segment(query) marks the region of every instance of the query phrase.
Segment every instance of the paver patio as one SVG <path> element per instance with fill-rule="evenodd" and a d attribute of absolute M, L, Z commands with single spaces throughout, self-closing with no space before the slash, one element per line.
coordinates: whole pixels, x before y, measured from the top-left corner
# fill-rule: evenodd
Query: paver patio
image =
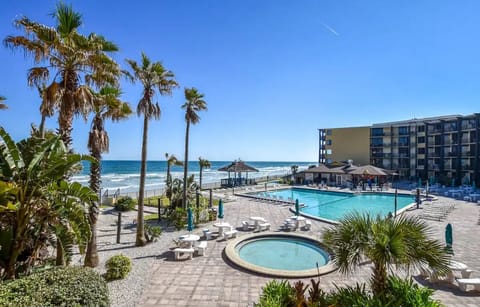
<path fill-rule="evenodd" d="M 158 255 L 151 269 L 150 280 L 142 295 L 141 306 L 246 306 L 258 301 L 262 285 L 274 278 L 257 275 L 234 267 L 224 258 L 223 251 L 228 241 L 213 239 L 208 241 L 208 248 L 204 256 L 195 256 L 193 260 L 179 261 L 173 261 L 173 252 L 167 249 L 158 251 Z M 444 222 L 426 221 L 431 227 L 436 238 L 444 243 L 444 230 L 447 223 L 451 223 L 454 231 L 454 259 L 462 262 L 475 271 L 473 277 L 480 277 L 480 241 L 477 237 L 480 233 L 480 227 L 477 223 L 479 218 L 479 205 L 451 199 L 439 198 L 443 201 L 456 202 L 456 209 L 451 212 Z M 225 204 L 225 216 L 224 220 L 238 227 L 251 216 L 264 216 L 272 225 L 272 230 L 276 231 L 286 218 L 292 215 L 287 206 L 275 205 L 241 197 L 237 197 L 236 201 Z M 461 293 L 457 286 L 441 283 L 433 285 L 418 278 L 416 272 L 412 272 L 417 281 L 438 290 L 433 296 L 447 306 L 480 306 L 480 292 Z M 367 281 L 371 273 L 370 265 L 366 264 L 358 268 L 356 272 L 348 276 L 342 275 L 337 271 L 320 277 L 322 290 L 328 291 L 334 288 L 334 284 L 339 285 L 353 285 L 357 282 L 363 282 Z M 312 229 L 308 231 L 298 231 L 320 238 L 323 229 L 331 225 L 318 221 L 312 221 Z M 410 215 L 420 214 L 421 210 L 414 210 L 404 213 Z M 250 232 L 239 231 L 239 236 Z M 211 226 L 212 222 L 205 227 L 214 230 Z M 195 232 L 201 235 L 201 229 Z M 310 278 L 303 281 L 309 283 Z"/>

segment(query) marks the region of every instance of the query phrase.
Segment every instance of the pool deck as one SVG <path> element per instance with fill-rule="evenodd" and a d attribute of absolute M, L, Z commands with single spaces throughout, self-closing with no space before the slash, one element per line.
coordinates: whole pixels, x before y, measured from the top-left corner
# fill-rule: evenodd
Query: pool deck
<path fill-rule="evenodd" d="M 214 239 L 208 241 L 208 247 L 204 256 L 195 256 L 192 260 L 178 261 L 173 260 L 173 252 L 167 249 L 159 251 L 150 271 L 151 275 L 142 295 L 140 306 L 253 306 L 253 302 L 257 302 L 262 288 L 266 283 L 275 278 L 256 275 L 234 267 L 225 260 L 224 249 L 228 241 Z M 456 203 L 456 207 L 444 221 L 426 221 L 433 231 L 436 238 L 444 242 L 444 230 L 448 222 L 453 225 L 455 260 L 462 262 L 475 271 L 471 277 L 480 277 L 480 241 L 478 237 L 480 227 L 478 223 L 480 206 L 475 204 L 443 197 L 439 197 L 439 202 Z M 262 216 L 272 224 L 271 231 L 277 231 L 286 218 L 292 215 L 288 206 L 262 202 L 250 198 L 236 197 L 234 201 L 225 204 L 224 210 L 225 216 L 223 220 L 239 228 L 242 222 L 252 216 Z M 444 283 L 430 284 L 424 281 L 413 273 L 414 279 L 421 283 L 437 290 L 434 294 L 434 298 L 439 299 L 445 306 L 480 306 L 480 292 L 461 293 L 457 286 Z M 320 277 L 321 288 L 326 291 L 334 289 L 334 285 L 353 285 L 357 282 L 367 282 L 371 274 L 370 265 L 366 264 L 359 267 L 357 271 L 347 277 L 336 271 Z M 321 221 L 313 220 L 311 231 L 298 230 L 297 232 L 320 238 L 324 229 L 332 226 Z M 422 210 L 413 210 L 403 213 L 409 215 L 418 215 Z M 213 229 L 213 222 L 200 227 Z M 253 233 L 239 230 L 238 236 Z M 201 234 L 200 228 L 195 233 Z M 304 282 L 309 283 L 309 277 Z"/>

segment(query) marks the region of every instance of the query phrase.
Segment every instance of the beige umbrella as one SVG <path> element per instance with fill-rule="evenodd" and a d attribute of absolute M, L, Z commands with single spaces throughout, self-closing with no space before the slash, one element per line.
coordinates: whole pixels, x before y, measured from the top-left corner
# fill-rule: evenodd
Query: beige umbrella
<path fill-rule="evenodd" d="M 387 176 L 389 175 L 386 170 L 376 167 L 372 165 L 366 165 L 364 166 L 360 166 L 353 170 L 348 172 L 348 174 L 355 175 L 361 175 L 380 176 Z"/>

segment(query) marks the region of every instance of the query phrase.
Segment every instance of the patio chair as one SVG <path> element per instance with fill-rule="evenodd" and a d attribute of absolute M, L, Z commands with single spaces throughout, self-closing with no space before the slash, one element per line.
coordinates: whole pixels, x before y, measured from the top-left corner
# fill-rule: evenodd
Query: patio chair
<path fill-rule="evenodd" d="M 473 285 L 475 290 L 478 291 L 480 291 L 480 278 L 460 278 L 462 279 L 457 279 L 457 282 L 461 291 L 464 292 L 468 291 L 467 290 L 467 285 Z"/>
<path fill-rule="evenodd" d="M 204 255 L 207 248 L 207 241 L 200 241 L 197 247 L 198 255 L 202 256 Z"/>

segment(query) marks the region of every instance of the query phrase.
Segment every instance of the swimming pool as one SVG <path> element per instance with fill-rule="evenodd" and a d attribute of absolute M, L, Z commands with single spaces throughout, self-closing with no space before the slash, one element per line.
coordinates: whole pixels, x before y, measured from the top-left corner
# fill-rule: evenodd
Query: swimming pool
<path fill-rule="evenodd" d="M 369 213 L 373 215 L 387 216 L 390 212 L 394 214 L 394 194 L 388 193 L 366 193 L 356 194 L 344 192 L 338 192 L 297 188 L 286 189 L 266 192 L 271 196 L 275 196 L 282 199 L 297 199 L 306 206 L 300 209 L 301 213 L 310 216 L 331 221 L 338 221 L 348 213 L 354 211 L 362 213 Z M 415 202 L 414 196 L 405 194 L 398 194 L 397 199 L 397 212 Z"/>
<path fill-rule="evenodd" d="M 330 262 L 330 256 L 317 239 L 305 235 L 295 234 L 264 233 L 262 234 L 253 234 L 240 237 L 227 245 L 225 252 L 228 259 L 237 265 L 247 270 L 266 275 L 286 277 L 306 277 L 319 275 L 328 273 L 335 269 L 334 264 Z"/>

